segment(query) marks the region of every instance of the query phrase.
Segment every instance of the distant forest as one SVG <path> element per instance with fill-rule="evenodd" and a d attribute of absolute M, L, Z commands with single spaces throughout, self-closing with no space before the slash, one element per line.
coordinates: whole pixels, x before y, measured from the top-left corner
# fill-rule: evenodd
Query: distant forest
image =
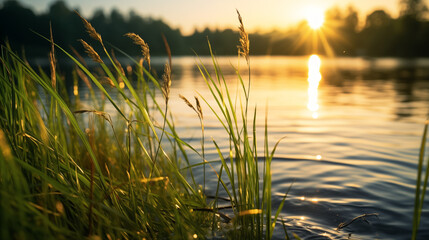
<path fill-rule="evenodd" d="M 382 9 L 374 11 L 365 17 L 365 23 L 361 27 L 358 12 L 352 5 L 344 9 L 336 7 L 329 9 L 325 14 L 325 23 L 323 28 L 320 32 L 312 31 L 304 20 L 286 31 L 273 31 L 269 33 L 249 33 L 251 55 L 304 55 L 314 53 L 339 56 L 364 56 L 429 57 L 429 23 L 425 17 L 428 10 L 423 0 L 399 0 L 400 13 L 398 18 L 393 18 Z M 151 55 L 166 55 L 162 35 L 166 37 L 174 56 L 183 55 L 194 55 L 194 51 L 200 55 L 209 55 L 207 44 L 208 37 L 217 55 L 233 55 L 237 53 L 238 35 L 237 29 L 231 29 L 194 31 L 191 35 L 185 36 L 177 29 L 172 28 L 161 20 L 147 17 L 143 17 L 132 11 L 125 15 L 121 14 L 118 10 L 114 9 L 109 13 L 99 10 L 95 11 L 88 20 L 102 36 L 105 41 L 132 55 L 138 55 L 139 49 L 124 34 L 130 32 L 138 34 L 149 44 Z M 41 14 L 35 14 L 33 10 L 25 7 L 15 0 L 9 0 L 4 2 L 0 10 L 0 41 L 10 43 L 14 49 L 25 52 L 26 57 L 47 56 L 49 49 L 49 43 L 36 35 L 30 29 L 45 36 L 49 36 L 49 25 L 51 21 L 53 31 L 54 41 L 69 51 L 72 47 L 81 53 L 83 49 L 76 39 L 90 40 L 79 17 L 74 13 L 74 9 L 70 9 L 64 1 L 54 2 L 46 12 Z"/>

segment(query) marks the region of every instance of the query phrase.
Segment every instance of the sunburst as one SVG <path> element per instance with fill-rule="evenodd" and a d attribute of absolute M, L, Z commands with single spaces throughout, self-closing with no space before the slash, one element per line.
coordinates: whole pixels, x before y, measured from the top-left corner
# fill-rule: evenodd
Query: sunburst
<path fill-rule="evenodd" d="M 312 8 L 308 8 L 305 14 L 306 15 L 305 17 L 309 26 L 314 30 L 316 30 L 322 27 L 325 19 L 323 9 L 314 7 L 310 7 Z"/>

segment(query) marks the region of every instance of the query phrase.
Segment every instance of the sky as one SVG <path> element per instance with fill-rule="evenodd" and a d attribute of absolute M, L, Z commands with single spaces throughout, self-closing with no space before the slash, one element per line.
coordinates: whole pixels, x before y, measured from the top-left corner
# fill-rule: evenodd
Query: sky
<path fill-rule="evenodd" d="M 392 17 L 396 17 L 399 11 L 398 6 L 399 0 L 149 0 L 66 0 L 67 5 L 71 8 L 77 8 L 85 17 L 89 17 L 95 9 L 104 9 L 106 14 L 114 8 L 118 8 L 124 15 L 132 10 L 143 16 L 161 19 L 174 28 L 180 28 L 183 34 L 191 34 L 195 28 L 201 30 L 207 27 L 212 28 L 237 28 L 237 21 L 236 8 L 240 11 L 242 17 L 246 28 L 248 32 L 261 31 L 269 31 L 275 29 L 285 29 L 297 23 L 305 18 L 305 13 L 310 8 L 325 10 L 333 6 L 338 6 L 344 9 L 350 4 L 359 10 L 361 22 L 365 19 L 368 14 L 377 9 L 382 9 L 389 13 Z M 25 6 L 30 7 L 37 12 L 44 12 L 54 0 L 18 0 Z"/>

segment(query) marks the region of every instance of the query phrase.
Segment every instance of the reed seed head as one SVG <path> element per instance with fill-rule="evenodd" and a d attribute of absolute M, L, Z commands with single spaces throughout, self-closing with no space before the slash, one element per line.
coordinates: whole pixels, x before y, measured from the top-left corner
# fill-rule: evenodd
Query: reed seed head
<path fill-rule="evenodd" d="M 193 106 L 187 98 L 180 94 L 179 93 L 179 97 L 197 114 L 201 121 L 202 119 L 203 121 L 203 114 L 200 102 L 198 98 L 199 97 L 194 96 L 196 103 L 196 107 Z"/>
<path fill-rule="evenodd" d="M 114 88 L 116 87 L 112 79 L 106 76 L 101 79 L 103 80 L 102 83 L 106 83 L 107 84 L 111 87 Z"/>
<path fill-rule="evenodd" d="M 51 79 L 51 84 L 54 89 L 56 89 L 56 61 L 55 57 L 54 52 L 50 52 L 49 57 L 50 63 Z"/>
<path fill-rule="evenodd" d="M 167 63 L 166 63 L 164 68 L 163 81 L 162 91 L 166 100 L 167 103 L 169 99 L 170 88 L 171 84 L 171 69 L 169 64 Z"/>
<path fill-rule="evenodd" d="M 134 33 L 126 33 L 124 36 L 128 37 L 133 40 L 134 44 L 135 44 L 141 47 L 141 50 L 142 54 L 147 62 L 150 69 L 150 56 L 149 47 L 147 43 L 138 35 Z"/>
<path fill-rule="evenodd" d="M 197 96 L 194 96 L 195 99 L 198 112 L 196 113 L 201 117 L 199 118 L 203 119 L 203 115 L 202 108 L 200 104 L 200 102 Z"/>
<path fill-rule="evenodd" d="M 193 105 L 189 102 L 187 98 L 180 94 L 179 93 L 179 97 L 192 109 L 196 112 L 197 112 L 197 111 Z"/>
<path fill-rule="evenodd" d="M 75 12 L 81 19 L 87 31 L 90 36 L 91 37 L 99 42 L 103 45 L 102 39 L 100 34 L 96 32 L 96 31 L 92 25 L 85 19 L 76 11 Z"/>
<path fill-rule="evenodd" d="M 53 88 L 56 89 L 56 60 L 54 52 L 55 47 L 53 39 L 52 27 L 50 23 L 50 34 L 51 50 L 49 56 L 50 63 L 51 79 L 51 83 Z"/>
<path fill-rule="evenodd" d="M 97 52 L 87 43 L 83 40 L 81 39 L 77 41 L 80 41 L 85 49 L 85 51 L 92 60 L 98 63 L 103 63 L 103 62 Z"/>
<path fill-rule="evenodd" d="M 238 10 L 236 10 L 238 15 L 238 19 L 240 24 L 239 29 L 240 37 L 239 41 L 240 45 L 237 46 L 239 54 L 246 58 L 247 63 L 249 60 L 249 48 L 250 50 L 249 44 L 249 40 L 248 35 L 244 28 L 244 24 L 243 23 L 242 18 Z"/>

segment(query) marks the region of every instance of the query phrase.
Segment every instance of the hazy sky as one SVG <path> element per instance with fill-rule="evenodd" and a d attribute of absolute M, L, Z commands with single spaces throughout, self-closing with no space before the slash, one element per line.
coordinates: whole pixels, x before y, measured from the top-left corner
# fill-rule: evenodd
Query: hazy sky
<path fill-rule="evenodd" d="M 394 17 L 397 16 L 399 0 L 150 0 L 67 0 L 67 6 L 74 8 L 79 8 L 81 13 L 85 16 L 90 16 L 95 9 L 101 8 L 108 12 L 113 8 L 117 8 L 123 13 L 127 13 L 130 9 L 135 11 L 143 16 L 149 16 L 162 19 L 170 25 L 174 27 L 180 27 L 183 33 L 188 34 L 195 28 L 201 29 L 205 27 L 237 27 L 237 18 L 235 9 L 239 10 L 243 18 L 246 28 L 251 32 L 257 30 L 270 30 L 274 28 L 278 28 L 283 29 L 304 19 L 304 13 L 309 7 L 326 9 L 336 5 L 343 8 L 351 4 L 359 10 L 361 20 L 365 19 L 366 15 L 376 9 L 384 9 Z M 30 6 L 38 12 L 44 12 L 53 0 L 19 0 L 26 6 Z"/>

